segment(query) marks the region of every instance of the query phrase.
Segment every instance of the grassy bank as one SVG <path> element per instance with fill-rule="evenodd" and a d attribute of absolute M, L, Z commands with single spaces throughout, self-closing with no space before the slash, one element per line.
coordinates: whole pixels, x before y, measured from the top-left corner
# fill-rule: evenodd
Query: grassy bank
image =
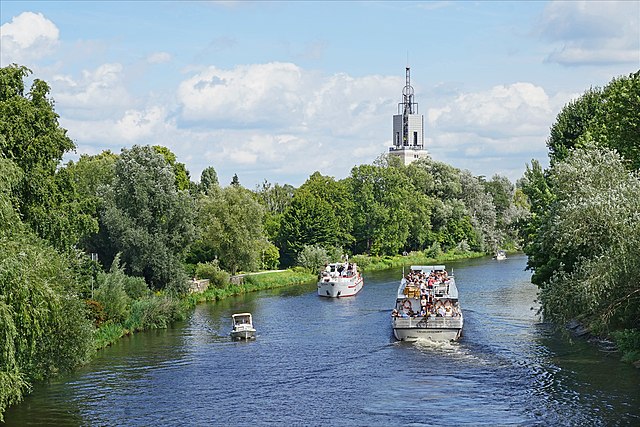
<path fill-rule="evenodd" d="M 243 283 L 238 285 L 228 284 L 218 287 L 213 286 L 203 292 L 191 294 L 184 298 L 184 302 L 186 306 L 191 308 L 199 303 L 216 301 L 224 299 L 228 297 L 261 290 L 271 289 L 284 287 L 312 282 L 316 279 L 316 275 L 297 269 L 278 272 L 266 273 L 244 276 Z"/>
<path fill-rule="evenodd" d="M 443 264 L 449 261 L 481 257 L 487 255 L 479 252 L 459 251 L 452 250 L 435 256 L 430 255 L 424 252 L 419 251 L 410 253 L 405 256 L 401 255 L 376 257 L 364 255 L 355 255 L 349 259 L 358 265 L 362 271 L 375 271 L 388 269 L 398 267 L 413 265 L 432 265 Z"/>

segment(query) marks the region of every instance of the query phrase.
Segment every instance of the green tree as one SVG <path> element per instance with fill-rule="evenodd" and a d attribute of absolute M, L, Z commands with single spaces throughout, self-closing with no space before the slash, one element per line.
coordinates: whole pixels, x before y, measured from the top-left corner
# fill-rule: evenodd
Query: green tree
<path fill-rule="evenodd" d="M 266 240 L 262 228 L 264 209 L 254 198 L 250 191 L 238 186 L 231 185 L 214 194 L 202 198 L 199 216 L 199 223 L 202 230 L 201 238 L 204 246 L 210 249 L 211 253 L 216 255 L 221 266 L 234 274 L 239 270 L 253 271 L 258 268 L 262 253 Z"/>
<path fill-rule="evenodd" d="M 45 238 L 60 250 L 71 250 L 81 237 L 96 230 L 98 225 L 91 216 L 91 206 L 84 205 L 78 200 L 74 183 L 64 170 L 56 171 L 64 154 L 76 147 L 58 122 L 59 116 L 55 113 L 53 101 L 48 97 L 50 90 L 47 83 L 39 79 L 35 79 L 29 91 L 26 95 L 23 80 L 32 72 L 25 67 L 14 64 L 0 69 L 0 156 L 12 160 L 22 171 L 22 181 L 13 189 L 14 201 L 19 201 L 18 206 L 21 217 L 39 236 Z"/>
<path fill-rule="evenodd" d="M 289 266 L 295 262 L 297 255 L 305 245 L 339 246 L 342 237 L 338 220 L 330 203 L 315 195 L 310 191 L 302 188 L 297 190 L 290 205 L 286 208 L 282 218 L 279 236 L 278 240 L 281 252 L 281 260 L 284 265 Z"/>
<path fill-rule="evenodd" d="M 355 247 L 357 253 L 367 252 L 375 255 L 386 254 L 397 254 L 406 244 L 409 233 L 409 224 L 411 217 L 407 202 L 411 193 L 411 185 L 402 168 L 392 166 L 388 167 L 382 167 L 367 165 L 362 165 L 353 168 L 350 175 L 351 193 L 354 199 L 354 236 L 356 240 Z"/>
<path fill-rule="evenodd" d="M 167 147 L 161 146 L 153 146 L 152 148 L 158 153 L 162 155 L 170 166 L 172 167 L 175 177 L 175 183 L 178 190 L 188 190 L 191 184 L 190 180 L 190 176 L 188 171 L 183 163 L 179 163 L 174 153 L 170 151 Z"/>
<path fill-rule="evenodd" d="M 564 161 L 556 163 L 550 171 L 548 179 L 554 191 L 555 198 L 549 207 L 541 233 L 542 247 L 536 249 L 549 253 L 555 269 L 541 284 L 540 300 L 546 319 L 562 322 L 578 317 L 586 320 L 590 326 L 601 329 L 612 325 L 619 328 L 637 328 L 640 315 L 640 289 L 637 278 L 640 274 L 640 267 L 637 256 L 640 251 L 640 178 L 637 173 L 630 173 L 625 167 L 622 156 L 607 148 L 588 148 L 571 151 Z"/>
<path fill-rule="evenodd" d="M 206 195 L 210 195 L 213 191 L 219 189 L 219 183 L 217 173 L 213 167 L 207 167 L 202 171 L 201 175 L 199 188 L 201 193 Z"/>
<path fill-rule="evenodd" d="M 115 165 L 115 175 L 111 185 L 101 187 L 100 192 L 103 199 L 103 206 L 100 213 L 100 220 L 112 244 L 111 250 L 100 258 L 107 263 L 113 260 L 104 258 L 111 253 L 121 252 L 128 274 L 136 276 L 143 276 L 149 285 L 156 289 L 170 288 L 178 290 L 184 290 L 186 276 L 182 269 L 181 262 L 195 234 L 194 219 L 195 215 L 194 202 L 187 191 L 176 189 L 174 170 L 164 157 L 148 146 L 134 146 L 130 149 L 123 149 Z"/>

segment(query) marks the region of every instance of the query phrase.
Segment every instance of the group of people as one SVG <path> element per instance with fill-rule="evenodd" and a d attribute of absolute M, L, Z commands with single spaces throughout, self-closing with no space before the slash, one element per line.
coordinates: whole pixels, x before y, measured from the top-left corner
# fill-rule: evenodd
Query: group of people
<path fill-rule="evenodd" d="M 345 277 L 350 277 L 354 276 L 356 271 L 356 267 L 354 263 L 344 262 L 345 263 L 329 264 L 325 264 L 325 268 L 322 272 L 322 276 Z"/>
<path fill-rule="evenodd" d="M 401 307 L 393 310 L 392 316 L 397 317 L 427 317 L 431 316 L 440 317 L 456 317 L 460 315 L 457 304 L 448 299 L 441 300 L 434 297 L 434 287 L 448 284 L 448 275 L 446 270 L 436 270 L 427 274 L 421 271 L 412 271 L 405 276 L 406 284 L 405 289 L 414 288 L 419 289 L 420 300 L 420 307 L 419 311 L 415 311 L 410 298 L 404 300 Z"/>
<path fill-rule="evenodd" d="M 427 298 L 421 298 L 420 303 L 420 311 L 414 311 L 410 300 L 406 298 L 399 309 L 395 307 L 392 311 L 392 316 L 395 317 L 432 317 L 430 316 L 439 317 L 456 317 L 460 315 L 457 305 L 450 300 L 437 300 L 435 304 L 427 302 Z"/>

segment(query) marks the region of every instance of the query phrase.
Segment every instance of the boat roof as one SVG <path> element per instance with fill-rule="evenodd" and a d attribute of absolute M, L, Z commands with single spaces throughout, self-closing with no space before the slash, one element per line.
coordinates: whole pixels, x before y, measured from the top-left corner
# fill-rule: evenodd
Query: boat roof
<path fill-rule="evenodd" d="M 241 317 L 251 317 L 251 313 L 237 313 L 232 315 L 232 318 Z"/>

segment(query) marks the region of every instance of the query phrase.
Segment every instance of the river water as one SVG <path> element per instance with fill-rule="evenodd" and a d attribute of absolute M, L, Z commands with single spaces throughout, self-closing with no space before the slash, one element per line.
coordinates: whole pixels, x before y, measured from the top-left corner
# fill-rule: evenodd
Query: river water
<path fill-rule="evenodd" d="M 447 263 L 447 268 L 455 273 L 465 320 L 463 335 L 459 343 L 434 346 L 395 342 L 390 325 L 390 316 L 401 268 L 365 274 L 365 288 L 355 297 L 335 300 L 317 297 L 314 284 L 281 290 L 264 291 L 197 307 L 190 318 L 170 329 L 135 334 L 100 352 L 97 358 L 77 372 L 36 387 L 31 395 L 4 415 L 8 426 L 150 426 L 215 425 L 223 426 L 266 425 L 336 426 L 503 425 L 545 426 L 550 425 L 585 426 L 640 425 L 640 371 L 619 361 L 619 355 L 603 353 L 595 346 L 578 339 L 573 342 L 539 321 L 535 303 L 536 288 L 530 282 L 530 274 L 524 271 L 526 257 L 517 254 L 502 262 L 486 258 Z M 259 338 L 253 342 L 232 342 L 228 337 L 231 313 L 252 311 Z"/>

